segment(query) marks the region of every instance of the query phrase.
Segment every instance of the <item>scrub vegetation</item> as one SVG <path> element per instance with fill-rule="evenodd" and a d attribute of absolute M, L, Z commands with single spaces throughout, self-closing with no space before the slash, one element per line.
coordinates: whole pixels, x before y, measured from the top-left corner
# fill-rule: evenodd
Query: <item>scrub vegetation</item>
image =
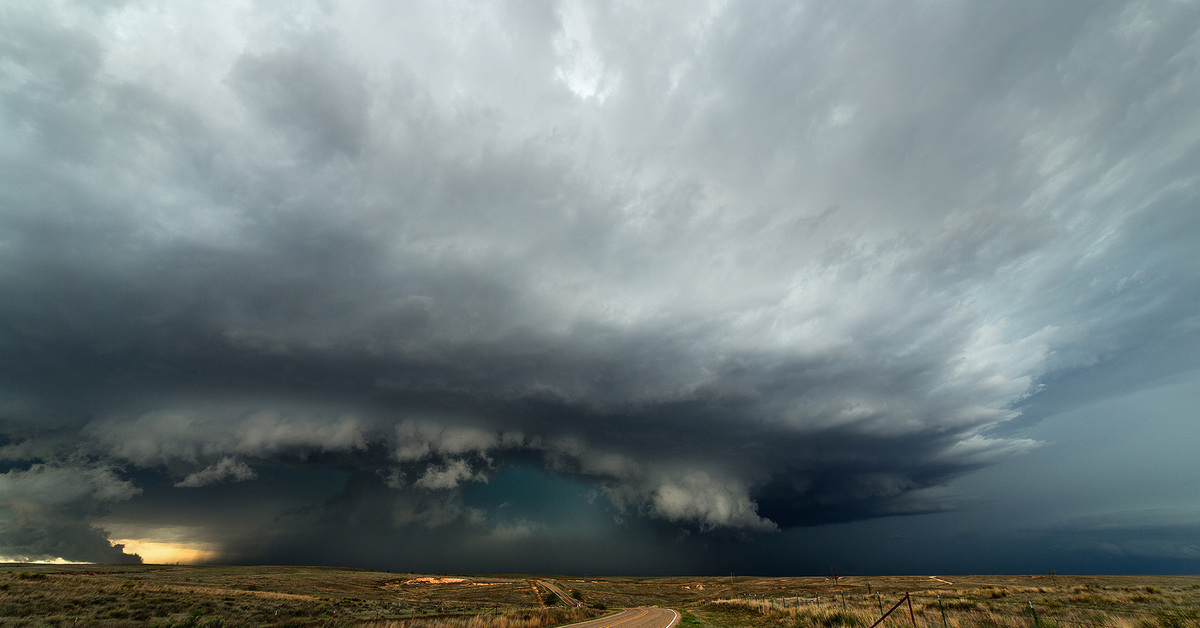
<path fill-rule="evenodd" d="M 907 593 L 911 594 L 912 614 L 904 603 L 881 626 L 892 628 L 1048 628 L 1187 628 L 1200 626 L 1200 577 L 1041 576 L 789 578 L 731 577 L 719 578 L 571 578 L 540 576 L 434 576 L 333 568 L 134 565 L 0 565 L 0 626 L 111 627 L 141 626 L 207 628 L 231 626 L 365 626 L 379 628 L 544 628 L 597 617 L 621 607 L 664 605 L 681 611 L 680 628 L 782 627 L 787 628 L 866 628 Z M 551 585 L 578 602 L 574 606 L 550 593 Z"/>
<path fill-rule="evenodd" d="M 899 606 L 879 625 L 888 628 L 1105 628 L 1173 628 L 1200 627 L 1200 577 L 1056 576 L 995 576 L 936 578 L 849 578 L 829 579 L 822 585 L 809 585 L 805 594 L 794 596 L 780 595 L 778 590 L 743 596 L 730 596 L 713 600 L 692 611 L 699 621 L 709 626 L 724 628 L 735 626 L 768 626 L 788 628 L 867 628 L 900 601 Z M 873 583 L 869 594 L 866 582 Z"/>
<path fill-rule="evenodd" d="M 577 621 L 600 615 L 598 608 L 561 606 L 547 608 L 540 599 L 550 593 L 532 581 L 518 578 L 454 578 L 444 579 L 359 570 L 311 567 L 211 567 L 112 565 L 0 565 L 0 626 L 147 626 L 196 628 L 230 626 L 345 626 L 376 622 L 399 626 L 438 628 L 540 628 Z"/>

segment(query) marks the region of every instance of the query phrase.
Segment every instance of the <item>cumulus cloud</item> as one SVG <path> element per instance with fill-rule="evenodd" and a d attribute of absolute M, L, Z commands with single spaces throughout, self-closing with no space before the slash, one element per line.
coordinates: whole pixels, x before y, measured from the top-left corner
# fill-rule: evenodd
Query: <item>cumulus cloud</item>
<path fill-rule="evenodd" d="M 706 527 L 719 527 L 743 528 L 759 531 L 776 529 L 777 525 L 758 516 L 756 506 L 746 490 L 736 482 L 719 482 L 700 470 L 677 477 L 663 479 L 649 490 L 648 501 L 652 513 L 671 521 L 697 522 Z"/>
<path fill-rule="evenodd" d="M 196 488 L 228 480 L 237 481 L 245 481 L 254 479 L 258 476 L 253 469 L 244 463 L 227 457 L 215 464 L 207 467 L 202 470 L 190 474 L 181 481 L 173 486 L 180 487 Z"/>
<path fill-rule="evenodd" d="M 486 481 L 487 476 L 483 473 L 472 470 L 466 461 L 460 460 L 453 460 L 442 465 L 434 466 L 429 466 L 421 476 L 412 483 L 416 487 L 430 490 L 449 489 L 455 488 L 465 481 Z"/>
<path fill-rule="evenodd" d="M 1 455 L 11 464 L 4 501 L 30 500 L 40 482 L 53 503 L 123 504 L 139 495 L 123 469 L 185 488 L 236 492 L 288 474 L 322 473 L 345 480 L 338 497 L 312 494 L 310 524 L 479 530 L 488 515 L 473 504 L 504 469 L 526 465 L 597 490 L 616 514 L 694 530 L 766 531 L 951 508 L 937 487 L 1038 446 L 1008 429 L 1026 406 L 1064 377 L 1145 351 L 1148 380 L 1168 375 L 1196 343 L 1195 169 L 1200 144 L 1195 7 L 1075 3 L 1001 8 L 762 4 L 492 6 L 469 14 L 447 7 L 338 6 L 98 7 L 20 2 L 6 8 L 0 57 L 0 195 L 0 348 Z M 73 456 L 93 461 L 72 483 L 51 462 Z M 1146 350 L 1161 335 L 1175 347 Z"/>

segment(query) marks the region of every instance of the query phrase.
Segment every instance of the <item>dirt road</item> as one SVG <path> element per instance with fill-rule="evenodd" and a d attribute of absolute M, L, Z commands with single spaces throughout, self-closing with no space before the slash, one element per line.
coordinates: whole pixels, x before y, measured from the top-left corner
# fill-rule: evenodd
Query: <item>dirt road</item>
<path fill-rule="evenodd" d="M 614 615 L 569 625 L 562 628 L 671 628 L 679 619 L 679 614 L 673 610 L 661 608 L 634 608 L 626 610 Z"/>
<path fill-rule="evenodd" d="M 581 602 L 570 597 L 560 588 L 554 584 L 540 580 L 536 582 L 541 585 L 553 593 L 568 606 L 582 606 Z"/>

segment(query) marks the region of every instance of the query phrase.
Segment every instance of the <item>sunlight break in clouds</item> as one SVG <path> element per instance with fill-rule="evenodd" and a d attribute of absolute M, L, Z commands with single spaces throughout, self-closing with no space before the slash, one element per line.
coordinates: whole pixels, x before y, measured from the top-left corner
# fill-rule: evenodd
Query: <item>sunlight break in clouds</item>
<path fill-rule="evenodd" d="M 218 552 L 197 545 L 134 539 L 120 539 L 113 542 L 124 545 L 127 553 L 140 555 L 144 563 L 151 564 L 202 564 L 211 561 L 219 556 Z"/>

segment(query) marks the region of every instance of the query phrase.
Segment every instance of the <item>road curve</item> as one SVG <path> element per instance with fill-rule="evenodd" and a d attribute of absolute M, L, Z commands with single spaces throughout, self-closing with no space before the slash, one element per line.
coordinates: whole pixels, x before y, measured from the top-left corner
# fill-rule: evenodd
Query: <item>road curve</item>
<path fill-rule="evenodd" d="M 680 616 L 675 610 L 661 608 L 634 608 L 625 610 L 617 614 L 573 624 L 560 628 L 670 628 L 678 622 Z"/>
<path fill-rule="evenodd" d="M 537 583 L 543 586 L 554 594 L 568 606 L 582 606 L 581 602 L 570 597 L 560 588 L 554 584 L 543 580 L 538 580 Z"/>

